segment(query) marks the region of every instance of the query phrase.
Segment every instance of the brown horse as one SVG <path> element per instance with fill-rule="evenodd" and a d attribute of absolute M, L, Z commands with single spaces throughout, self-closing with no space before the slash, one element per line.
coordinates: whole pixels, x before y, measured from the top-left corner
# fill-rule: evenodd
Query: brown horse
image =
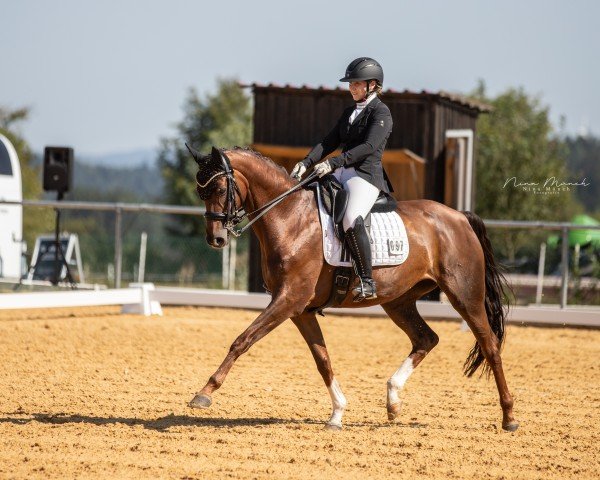
<path fill-rule="evenodd" d="M 411 352 L 387 383 L 387 410 L 389 421 L 398 417 L 401 404 L 399 393 L 409 376 L 438 342 L 438 336 L 425 322 L 416 308 L 416 301 L 438 285 L 474 333 L 476 342 L 464 365 L 465 374 L 470 377 L 481 365 L 484 371 L 493 372 L 499 394 L 503 414 L 502 427 L 512 432 L 519 427 L 513 416 L 513 401 L 504 376 L 500 353 L 503 341 L 506 310 L 502 303 L 504 279 L 496 267 L 490 243 L 481 218 L 469 212 L 461 213 L 432 200 L 399 201 L 397 211 L 405 223 L 410 245 L 410 255 L 402 265 L 374 268 L 373 276 L 377 284 L 377 298 L 354 304 L 351 290 L 341 306 L 351 308 L 380 304 L 393 321 L 407 334 L 413 344 Z M 321 306 L 328 300 L 332 286 L 333 267 L 325 263 L 323 256 L 321 227 L 313 191 L 298 189 L 252 225 L 261 247 L 263 279 L 273 298 L 268 306 L 233 343 L 223 362 L 189 404 L 192 408 L 208 408 L 212 402 L 211 396 L 223 383 L 234 362 L 255 343 L 289 318 L 293 321 L 308 345 L 331 396 L 334 409 L 326 428 L 341 429 L 346 400 L 334 375 L 323 336 L 313 308 Z M 290 178 L 284 169 L 256 152 L 238 148 L 224 152 L 213 149 L 213 155 L 203 156 L 191 150 L 198 164 L 197 191 L 206 204 L 206 240 L 212 247 L 221 248 L 227 245 L 232 226 L 238 221 L 240 208 L 252 212 L 299 183 Z"/>

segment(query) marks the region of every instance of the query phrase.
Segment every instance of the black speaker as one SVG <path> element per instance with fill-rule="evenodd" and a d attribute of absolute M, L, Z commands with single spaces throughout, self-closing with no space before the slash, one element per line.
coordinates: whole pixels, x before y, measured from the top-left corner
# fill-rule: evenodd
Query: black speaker
<path fill-rule="evenodd" d="M 73 161 L 73 149 L 69 147 L 45 147 L 44 155 L 43 174 L 43 189 L 46 191 L 55 191 L 61 193 L 68 192 L 71 186 L 72 181 Z"/>

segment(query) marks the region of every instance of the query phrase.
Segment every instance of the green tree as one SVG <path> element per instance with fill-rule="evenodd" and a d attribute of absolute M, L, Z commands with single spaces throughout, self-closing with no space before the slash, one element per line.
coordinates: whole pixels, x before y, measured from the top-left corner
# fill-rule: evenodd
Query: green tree
<path fill-rule="evenodd" d="M 522 220 L 538 220 L 561 221 L 568 220 L 577 208 L 571 188 L 560 188 L 556 182 L 569 182 L 566 166 L 566 146 L 555 134 L 549 118 L 548 107 L 543 105 L 538 97 L 530 96 L 521 88 L 511 88 L 492 99 L 486 95 L 484 82 L 480 82 L 472 97 L 493 106 L 492 112 L 479 118 L 477 126 L 476 201 L 476 212 L 484 218 Z M 502 253 L 514 262 L 518 250 L 532 240 L 532 231 L 495 231 L 495 242 L 501 246 Z"/>
<path fill-rule="evenodd" d="M 587 186 L 583 186 L 575 188 L 575 193 L 577 197 L 585 207 L 586 212 L 600 214 L 600 138 L 592 136 L 579 136 L 565 139 L 568 150 L 568 155 L 567 166 L 572 176 L 578 181 L 586 180 Z"/>
<path fill-rule="evenodd" d="M 10 110 L 0 106 L 0 132 L 10 140 L 14 147 L 19 158 L 22 178 L 23 197 L 29 199 L 35 199 L 40 197 L 42 193 L 42 188 L 39 179 L 40 172 L 38 167 L 34 166 L 32 153 L 27 143 L 21 136 L 17 128 L 17 124 L 27 119 L 29 112 L 28 108 L 23 108 L 16 110 Z"/>
<path fill-rule="evenodd" d="M 178 135 L 174 138 L 163 139 L 158 159 L 158 163 L 165 182 L 165 195 L 167 202 L 180 205 L 199 205 L 200 203 L 195 191 L 195 177 L 197 166 L 191 157 L 184 144 L 188 143 L 199 151 L 208 153 L 213 145 L 222 148 L 237 146 L 246 146 L 251 143 L 252 129 L 252 110 L 250 96 L 246 94 L 236 81 L 231 79 L 220 79 L 217 84 L 217 92 L 213 95 L 206 95 L 205 99 L 200 98 L 194 88 L 190 90 L 183 106 L 184 118 L 177 126 Z M 174 233 L 187 236 L 200 234 L 204 228 L 200 219 L 188 216 L 175 217 L 169 229 Z"/>
<path fill-rule="evenodd" d="M 24 199 L 39 199 L 43 194 L 40 178 L 40 167 L 35 165 L 33 156 L 30 148 L 18 129 L 18 124 L 28 119 L 29 108 L 22 108 L 13 110 L 0 106 L 0 133 L 9 139 L 16 151 L 19 159 L 22 179 L 22 190 Z M 23 222 L 23 236 L 30 250 L 32 249 L 36 236 L 42 233 L 47 233 L 53 229 L 53 213 L 49 210 L 29 207 L 24 209 Z"/>

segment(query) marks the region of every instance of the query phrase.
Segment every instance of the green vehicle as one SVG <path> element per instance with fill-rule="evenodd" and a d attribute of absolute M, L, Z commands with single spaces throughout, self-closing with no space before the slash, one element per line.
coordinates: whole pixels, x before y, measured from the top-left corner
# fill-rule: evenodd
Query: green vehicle
<path fill-rule="evenodd" d="M 600 229 L 578 229 L 576 230 L 569 230 L 568 236 L 569 242 L 569 247 L 574 247 L 578 245 L 582 248 L 586 248 L 590 246 L 595 250 L 600 248 Z M 579 225 L 600 225 L 600 222 L 589 216 L 581 214 L 572 218 L 571 223 Z M 549 247 L 554 248 L 558 247 L 560 245 L 561 235 L 552 235 L 548 237 L 547 243 Z"/>

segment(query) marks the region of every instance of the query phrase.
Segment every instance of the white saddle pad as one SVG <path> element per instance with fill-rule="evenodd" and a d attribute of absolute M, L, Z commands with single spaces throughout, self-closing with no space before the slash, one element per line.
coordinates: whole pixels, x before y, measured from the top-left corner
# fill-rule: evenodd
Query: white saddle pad
<path fill-rule="evenodd" d="M 370 232 L 371 240 L 372 266 L 386 266 L 399 265 L 407 259 L 409 252 L 409 242 L 404 224 L 397 212 L 388 212 L 384 213 L 371 213 L 371 227 Z M 336 237 L 332 217 L 327 214 L 320 195 L 320 190 L 316 187 L 320 219 L 322 227 L 323 249 L 326 262 L 333 266 L 351 266 L 350 253 L 345 245 Z"/>

